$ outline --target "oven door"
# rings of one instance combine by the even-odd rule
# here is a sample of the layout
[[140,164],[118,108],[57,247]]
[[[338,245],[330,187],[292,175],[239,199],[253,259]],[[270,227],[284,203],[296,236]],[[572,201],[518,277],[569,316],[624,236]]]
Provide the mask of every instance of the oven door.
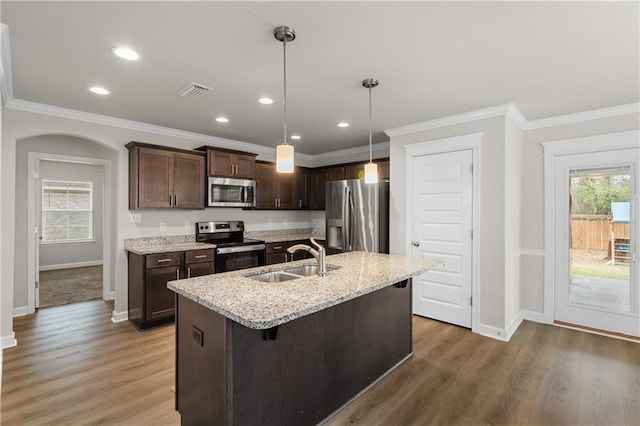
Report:
[[257,244],[255,245],[225,247],[216,249],[215,264],[215,269],[216,273],[225,272],[261,266],[265,265],[265,244]]

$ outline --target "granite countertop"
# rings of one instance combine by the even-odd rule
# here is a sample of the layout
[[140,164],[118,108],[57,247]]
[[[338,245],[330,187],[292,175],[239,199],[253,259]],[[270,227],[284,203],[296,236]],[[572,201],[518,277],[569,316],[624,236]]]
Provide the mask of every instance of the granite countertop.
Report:
[[325,277],[311,276],[278,283],[264,283],[246,276],[297,266],[316,263],[314,259],[310,259],[199,277],[168,282],[168,287],[175,292],[249,328],[256,329],[267,329],[319,311],[377,290],[420,274],[440,265],[441,261],[375,253],[352,252],[327,256],[327,265],[341,268],[328,271]]
[[166,243],[138,245],[126,245],[124,250],[142,255],[191,250],[206,249],[216,247],[211,244],[197,242],[193,241],[194,242]]

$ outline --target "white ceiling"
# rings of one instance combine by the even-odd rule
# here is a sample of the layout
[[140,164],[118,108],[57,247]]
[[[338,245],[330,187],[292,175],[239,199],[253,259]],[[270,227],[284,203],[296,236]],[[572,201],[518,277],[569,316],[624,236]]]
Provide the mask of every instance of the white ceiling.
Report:
[[[275,147],[282,139],[282,44],[272,37],[273,27],[286,24],[297,31],[297,39],[287,47],[289,134],[299,133],[304,139],[291,142],[300,153],[315,154],[368,144],[368,96],[360,81],[371,76],[380,80],[380,86],[373,90],[374,143],[388,139],[382,130],[511,102],[530,120],[638,102],[640,89],[639,2],[448,2],[92,2],[2,2],[0,20],[9,27],[14,98]],[[212,92],[192,100],[179,97],[175,92],[191,81],[215,88]],[[134,47],[143,56],[139,62],[126,62],[110,54],[110,47],[122,44]],[[104,97],[91,94],[86,88],[97,83],[110,88],[111,95]],[[264,94],[277,100],[271,107],[256,103]],[[220,124],[213,121],[216,115],[228,116],[231,123]],[[335,126],[340,119],[353,124],[344,130]]]

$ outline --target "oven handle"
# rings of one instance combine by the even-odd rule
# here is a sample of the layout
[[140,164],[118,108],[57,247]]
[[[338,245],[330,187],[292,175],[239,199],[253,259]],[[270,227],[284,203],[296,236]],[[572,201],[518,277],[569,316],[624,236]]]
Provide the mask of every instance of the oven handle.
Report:
[[266,247],[265,244],[257,244],[255,245],[242,246],[232,247],[220,248],[216,249],[216,254],[228,254],[246,252],[265,250]]

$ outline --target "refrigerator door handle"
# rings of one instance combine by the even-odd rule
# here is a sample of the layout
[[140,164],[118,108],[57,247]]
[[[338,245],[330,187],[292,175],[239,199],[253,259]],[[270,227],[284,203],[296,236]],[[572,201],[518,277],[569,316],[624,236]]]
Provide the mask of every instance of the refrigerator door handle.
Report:
[[348,217],[349,225],[349,242],[348,251],[354,251],[354,246],[353,248],[355,233],[355,207],[353,198],[351,190],[349,189],[348,193],[349,213]]
[[342,199],[342,206],[343,232],[343,245],[342,250],[345,252],[349,251],[350,239],[351,232],[350,225],[349,208],[348,201],[350,198],[349,188],[344,186],[344,193]]

